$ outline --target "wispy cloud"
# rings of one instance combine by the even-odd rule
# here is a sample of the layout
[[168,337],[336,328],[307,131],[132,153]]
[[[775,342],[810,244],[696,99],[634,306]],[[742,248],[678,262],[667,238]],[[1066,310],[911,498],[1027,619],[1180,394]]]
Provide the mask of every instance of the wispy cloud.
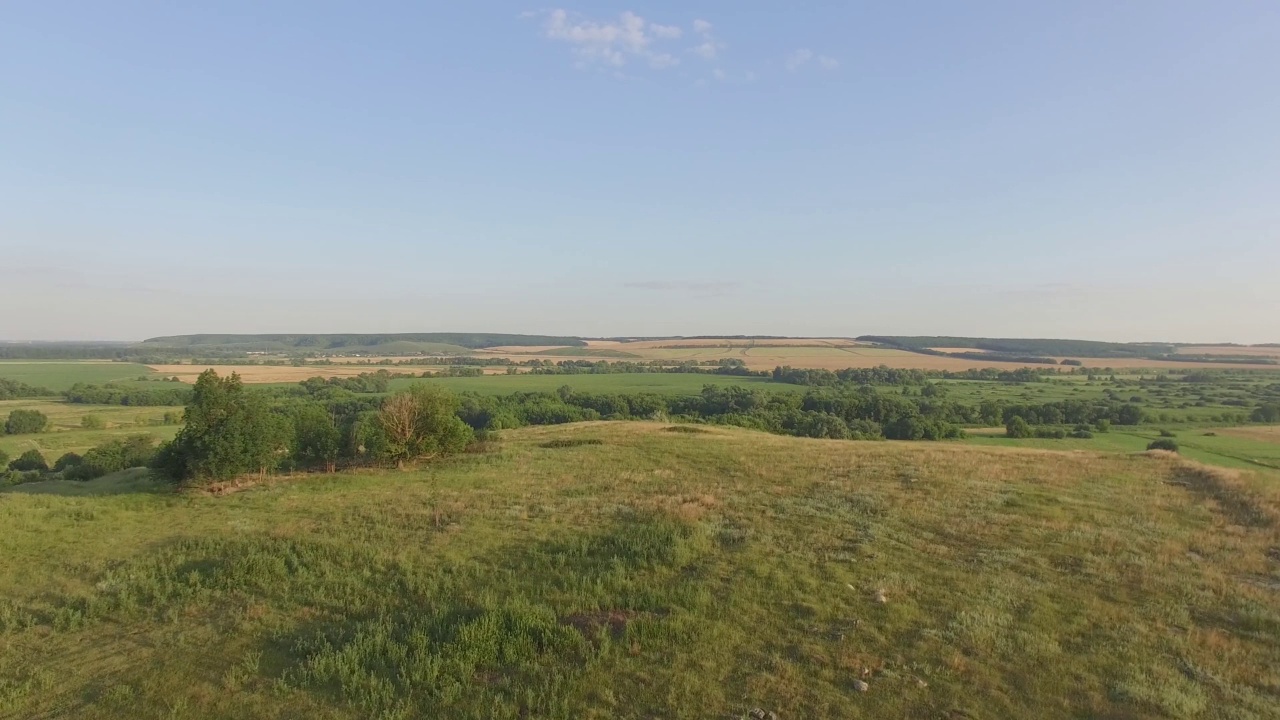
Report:
[[601,66],[619,68],[634,60],[644,62],[657,70],[675,67],[680,61],[674,54],[657,48],[657,44],[678,40],[685,32],[678,26],[653,23],[630,11],[623,12],[616,20],[592,20],[564,9],[552,9],[535,13],[525,13],[526,17],[544,16],[543,31],[546,38],[569,45],[580,67]]
[[784,65],[788,71],[794,72],[808,65],[812,62],[821,68],[827,70],[836,70],[840,65],[838,60],[829,56],[815,54],[811,49],[801,48],[791,53],[784,61]]
[[731,281],[702,281],[680,280],[647,280],[623,283],[625,288],[639,290],[665,292],[678,292],[702,295],[722,295],[741,286],[740,283]]
[[727,48],[727,44],[719,40],[712,32],[713,28],[711,23],[702,19],[698,19],[693,22],[693,29],[699,40],[698,44],[691,48],[692,52],[707,60],[713,60],[719,57],[721,51]]

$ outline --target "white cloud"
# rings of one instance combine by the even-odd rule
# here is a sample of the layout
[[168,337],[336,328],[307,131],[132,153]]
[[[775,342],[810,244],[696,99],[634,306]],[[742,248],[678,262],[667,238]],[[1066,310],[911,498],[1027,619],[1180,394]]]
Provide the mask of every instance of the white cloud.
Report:
[[789,71],[794,71],[807,64],[813,57],[814,53],[808,49],[799,49],[789,55],[785,62],[785,66]]
[[697,19],[693,23],[693,28],[702,40],[690,50],[706,60],[712,60],[717,58],[722,50],[728,46],[712,34],[712,24],[704,20]]
[[796,71],[812,62],[816,62],[819,67],[826,70],[834,70],[839,68],[840,64],[838,60],[832,57],[823,55],[816,55],[811,49],[803,48],[792,52],[784,61],[784,65],[788,71]]
[[679,59],[668,53],[662,53],[651,56],[649,60],[651,67],[658,69],[665,69],[676,66],[680,63]]
[[650,29],[654,36],[663,39],[679,39],[683,34],[682,28],[676,26],[667,26],[654,23],[650,23]]
[[544,34],[548,39],[569,44],[580,68],[598,65],[613,67],[625,66],[630,59],[647,60],[649,65],[656,69],[671,68],[680,62],[672,54],[653,49],[656,43],[681,37],[684,32],[679,27],[652,23],[630,11],[623,12],[616,20],[602,21],[587,19],[563,9],[554,9],[535,14],[546,17],[543,27]]

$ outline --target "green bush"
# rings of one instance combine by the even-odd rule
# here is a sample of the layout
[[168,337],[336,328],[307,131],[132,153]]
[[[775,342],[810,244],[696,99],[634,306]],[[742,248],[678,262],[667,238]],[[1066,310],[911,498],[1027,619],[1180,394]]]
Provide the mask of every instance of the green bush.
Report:
[[102,416],[89,414],[82,417],[81,422],[81,427],[85,429],[103,429],[106,424]]
[[1179,448],[1176,442],[1170,439],[1162,439],[1164,438],[1155,440],[1148,444],[1147,450],[1161,450],[1173,452],[1178,452]]

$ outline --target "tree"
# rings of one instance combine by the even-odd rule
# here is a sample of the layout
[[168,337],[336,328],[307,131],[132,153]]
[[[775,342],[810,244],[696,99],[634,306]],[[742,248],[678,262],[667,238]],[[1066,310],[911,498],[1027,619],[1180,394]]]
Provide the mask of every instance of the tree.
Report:
[[9,464],[11,470],[22,472],[39,471],[43,472],[49,470],[47,462],[41,453],[38,450],[32,449],[25,452],[20,456]]
[[81,426],[85,429],[101,429],[105,427],[105,422],[100,415],[84,415],[81,420]]
[[1162,438],[1153,441],[1147,445],[1147,450],[1161,450],[1173,452],[1178,452],[1179,448],[1177,443],[1173,439]]
[[1120,425],[1138,425],[1143,420],[1143,413],[1140,406],[1132,404],[1126,404],[1119,409],[1116,419],[1116,423]]
[[202,483],[224,480],[252,472],[265,473],[276,465],[287,445],[288,423],[284,418],[268,409],[261,395],[246,390],[237,373],[221,379],[214,370],[205,370],[198,379],[185,414],[186,424],[171,443],[162,448],[156,460],[157,467],[177,481]]
[[1014,415],[1006,425],[1006,436],[1010,438],[1022,439],[1032,437],[1034,434],[1033,430],[1028,422],[1020,416]]
[[432,457],[462,451],[473,437],[471,428],[456,415],[459,403],[455,396],[435,385],[419,384],[386,398],[377,416],[377,425],[381,433],[382,447],[378,448],[378,455],[400,467],[408,460]]
[[8,466],[9,460],[9,455],[4,451],[0,449],[0,468],[4,468]]
[[341,444],[342,436],[331,414],[321,406],[314,404],[308,404],[300,407],[293,415],[294,440],[293,447],[294,456],[304,465],[313,466],[323,466],[327,472],[334,472]]
[[53,471],[61,473],[79,466],[82,462],[82,456],[73,452],[68,452],[57,459],[53,467]]
[[11,411],[5,426],[6,434],[27,434],[44,432],[48,425],[48,418],[41,411],[20,409]]

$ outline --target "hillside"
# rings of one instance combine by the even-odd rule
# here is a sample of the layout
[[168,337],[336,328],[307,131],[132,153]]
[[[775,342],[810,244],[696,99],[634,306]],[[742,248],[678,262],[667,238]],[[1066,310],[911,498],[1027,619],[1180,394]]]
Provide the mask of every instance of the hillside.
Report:
[[960,349],[968,348],[996,353],[1053,356],[1074,356],[1096,358],[1147,358],[1162,357],[1176,352],[1176,346],[1170,344],[1152,343],[1119,343],[1083,340],[1052,339],[974,338],[941,336],[861,336],[858,340],[918,351],[937,348]]
[[1107,455],[911,444],[803,440],[717,427],[682,433],[655,423],[590,423],[507,432],[489,450],[412,471],[300,477],[224,496],[174,495],[134,470],[88,483],[42,483],[0,494],[0,717],[399,718],[738,718],[757,708],[785,718],[888,717],[1276,717],[1280,712],[1280,567],[1276,488],[1160,455]]

